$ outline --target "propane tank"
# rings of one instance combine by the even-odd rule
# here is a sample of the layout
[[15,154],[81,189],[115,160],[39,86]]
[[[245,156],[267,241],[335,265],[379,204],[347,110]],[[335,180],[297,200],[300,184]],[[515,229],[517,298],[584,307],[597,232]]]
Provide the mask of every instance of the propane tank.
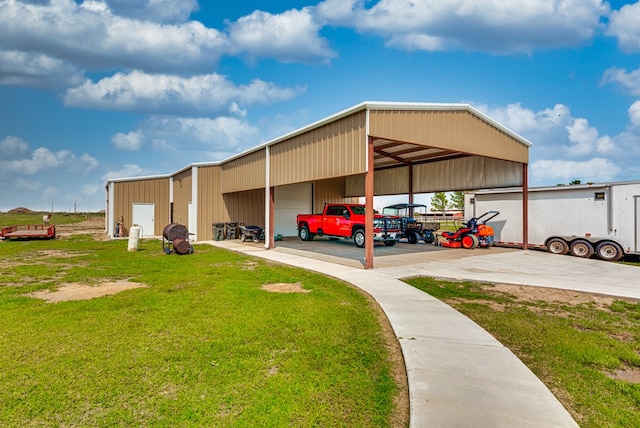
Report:
[[128,251],[137,251],[141,228],[141,227],[136,224],[134,224],[130,229],[129,234],[128,247]]

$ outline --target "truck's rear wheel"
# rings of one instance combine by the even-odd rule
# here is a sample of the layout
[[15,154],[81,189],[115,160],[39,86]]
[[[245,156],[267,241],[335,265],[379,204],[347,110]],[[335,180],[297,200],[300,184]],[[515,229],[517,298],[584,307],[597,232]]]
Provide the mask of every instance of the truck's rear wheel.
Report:
[[417,232],[410,231],[407,236],[407,239],[409,243],[413,244],[417,244],[419,240],[419,236]]
[[478,247],[479,243],[479,239],[475,235],[471,234],[467,234],[462,237],[461,240],[462,247],[466,249],[474,249]]
[[355,245],[361,248],[365,247],[365,234],[363,230],[359,229],[354,233],[353,238]]
[[563,239],[557,238],[553,238],[547,242],[547,251],[553,254],[565,255],[569,252],[569,247],[567,243]]
[[310,233],[307,225],[304,225],[300,227],[299,232],[299,236],[301,240],[305,241],[309,241],[313,240],[314,236],[314,235]]
[[610,241],[605,241],[596,246],[596,253],[599,258],[606,261],[616,261],[623,257],[623,251],[621,247],[617,243]]
[[571,255],[578,257],[584,258],[588,258],[592,256],[594,252],[594,249],[590,242],[582,239],[578,239],[571,242],[569,249]]

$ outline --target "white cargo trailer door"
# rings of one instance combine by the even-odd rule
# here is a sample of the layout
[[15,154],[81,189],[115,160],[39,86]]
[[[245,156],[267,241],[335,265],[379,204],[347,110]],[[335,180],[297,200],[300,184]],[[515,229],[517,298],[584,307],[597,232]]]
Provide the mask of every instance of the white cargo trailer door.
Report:
[[635,248],[634,251],[639,254],[640,250],[640,196],[634,196],[635,204],[635,237],[634,244]]
[[312,213],[312,183],[303,183],[276,187],[274,197],[274,223],[275,235],[279,234],[283,236],[297,236],[296,215],[303,213]]
[[155,204],[138,203],[134,203],[132,213],[132,224],[136,224],[142,227],[141,236],[145,237],[154,236],[155,208]]

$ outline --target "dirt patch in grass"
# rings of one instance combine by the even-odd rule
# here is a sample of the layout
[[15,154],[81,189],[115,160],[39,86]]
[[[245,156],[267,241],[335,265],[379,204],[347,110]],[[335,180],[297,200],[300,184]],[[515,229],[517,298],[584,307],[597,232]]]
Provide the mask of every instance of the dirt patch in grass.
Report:
[[99,297],[116,294],[122,291],[137,288],[148,287],[144,284],[131,282],[126,280],[111,282],[105,282],[95,285],[88,285],[77,283],[68,283],[60,285],[57,289],[53,291],[49,290],[30,293],[27,294],[28,296],[40,299],[45,300],[49,303],[55,303],[64,301],[81,300],[87,300]]
[[303,289],[301,283],[275,283],[273,284],[269,284],[263,285],[262,290],[278,293],[307,293],[312,290]]
[[105,231],[105,220],[103,217],[91,216],[84,221],[77,223],[64,224],[60,225],[56,225],[56,235],[60,237],[69,236],[80,234],[85,234],[92,235],[95,240],[108,240],[109,238]]
[[490,292],[493,291],[500,292],[516,296],[517,300],[528,302],[542,301],[552,303],[557,303],[575,305],[579,304],[592,303],[599,309],[607,310],[614,301],[619,300],[631,300],[618,297],[614,297],[582,292],[552,288],[543,287],[525,286],[501,284],[485,285],[485,290]]
[[620,369],[619,369],[612,373],[606,373],[610,378],[630,383],[640,384],[640,368],[636,367],[625,367]]

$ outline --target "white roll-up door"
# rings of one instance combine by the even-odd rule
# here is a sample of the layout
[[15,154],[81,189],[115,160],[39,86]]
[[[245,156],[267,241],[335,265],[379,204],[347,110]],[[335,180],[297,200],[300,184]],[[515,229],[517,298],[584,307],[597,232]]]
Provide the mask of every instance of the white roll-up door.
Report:
[[274,210],[274,221],[275,235],[290,236],[297,236],[296,215],[303,213],[312,213],[312,183],[302,183],[277,187],[276,186],[274,198],[275,205]]

